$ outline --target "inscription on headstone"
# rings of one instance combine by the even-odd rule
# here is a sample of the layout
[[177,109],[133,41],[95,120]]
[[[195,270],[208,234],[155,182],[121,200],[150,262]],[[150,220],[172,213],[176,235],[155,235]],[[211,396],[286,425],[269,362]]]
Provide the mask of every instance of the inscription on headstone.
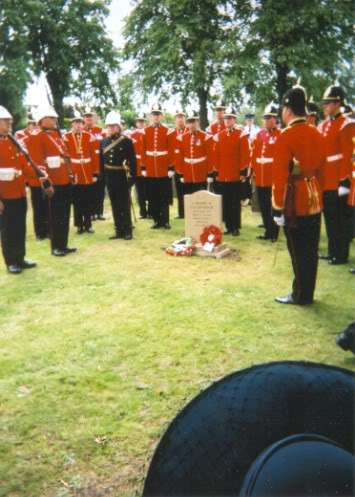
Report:
[[222,229],[222,196],[206,191],[200,191],[193,194],[184,196],[185,218],[185,236],[191,236],[198,242],[204,227],[212,224]]

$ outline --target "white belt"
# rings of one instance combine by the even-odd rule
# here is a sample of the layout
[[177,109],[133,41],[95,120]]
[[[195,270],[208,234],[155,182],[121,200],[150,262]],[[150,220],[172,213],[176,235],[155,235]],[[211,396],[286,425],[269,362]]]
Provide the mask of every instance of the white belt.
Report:
[[326,158],[327,162],[331,162],[339,160],[343,158],[343,154],[336,154],[338,155],[329,156]]
[[273,162],[273,158],[269,158],[264,157],[260,158],[258,158],[257,157],[256,162],[262,164],[268,163],[272,163]]
[[62,161],[60,156],[48,156],[46,160],[48,167],[48,168],[53,169],[59,168],[61,165]]
[[136,158],[139,159],[141,159],[141,155],[136,154]]
[[15,177],[20,176],[22,173],[22,171],[15,168],[10,168],[12,167],[8,168],[0,168],[0,180],[3,181],[13,181]]
[[87,159],[71,159],[71,163],[72,162],[76,164],[86,164],[91,162],[91,159],[89,158],[85,158]]
[[200,158],[195,158],[197,159],[190,158],[192,159],[185,158],[184,161],[190,164],[200,163],[201,162],[206,160],[208,158],[206,157],[202,157]]
[[153,157],[160,156],[164,156],[168,154],[168,151],[148,151],[145,153],[149,156],[155,156]]

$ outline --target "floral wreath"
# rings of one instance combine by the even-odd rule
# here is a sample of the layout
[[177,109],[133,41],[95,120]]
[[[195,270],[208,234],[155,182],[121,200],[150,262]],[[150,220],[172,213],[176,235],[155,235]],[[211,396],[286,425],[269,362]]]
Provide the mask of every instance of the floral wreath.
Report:
[[195,242],[192,237],[188,237],[175,241],[165,249],[165,253],[168,255],[173,256],[188,256],[192,255],[193,252],[195,247]]
[[222,232],[220,228],[214,225],[209,225],[205,226],[200,236],[200,241],[203,246],[205,246],[206,242],[208,244],[212,244],[215,246],[220,245],[222,241]]

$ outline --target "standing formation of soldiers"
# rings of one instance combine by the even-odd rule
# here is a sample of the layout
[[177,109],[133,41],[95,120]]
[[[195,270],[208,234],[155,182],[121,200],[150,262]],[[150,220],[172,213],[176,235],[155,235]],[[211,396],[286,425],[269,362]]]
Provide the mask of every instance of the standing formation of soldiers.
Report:
[[[26,206],[26,183],[31,189],[35,233],[38,240],[50,238],[52,255],[62,257],[77,249],[68,247],[68,239],[71,203],[74,207],[74,222],[78,234],[93,233],[92,219],[103,219],[103,204],[106,186],[111,203],[115,232],[111,239],[132,240],[131,189],[135,183],[141,219],[152,218],[152,229],[170,229],[169,207],[172,203],[174,179],[178,203],[178,218],[184,218],[183,195],[209,189],[222,195],[225,234],[239,236],[241,227],[241,205],[246,196],[245,187],[248,177],[255,183],[265,234],[258,236],[259,240],[275,242],[281,226],[284,230],[294,272],[293,288],[289,296],[275,299],[278,303],[303,305],[312,304],[319,258],[327,260],[330,265],[344,264],[348,261],[355,201],[354,136],[355,122],[341,112],[345,102],[344,90],[335,83],[323,95],[324,121],[318,126],[318,108],[312,100],[307,101],[305,90],[298,84],[286,93],[282,102],[282,122],[285,127],[280,130],[279,111],[272,102],[263,113],[264,127],[260,131],[253,123],[253,115],[247,115],[246,127],[238,125],[236,111],[221,99],[214,108],[216,119],[205,132],[201,130],[197,111],[175,111],[176,128],[170,129],[162,123],[163,111],[160,103],[155,103],[150,110],[151,124],[143,111],[137,115],[135,130],[127,136],[119,114],[112,110],[106,117],[105,131],[96,126],[93,111],[86,109],[82,116],[76,113],[71,121],[72,129],[62,137],[57,125],[57,113],[50,107],[39,108],[35,120],[29,119],[27,129],[17,133],[17,137],[28,151],[29,157],[18,151],[16,139],[11,135],[11,115],[2,107],[0,114],[0,208],[2,213],[1,237],[4,259],[10,273],[16,273],[34,265],[25,260]],[[324,214],[328,242],[328,254],[318,256],[322,210]],[[29,165],[29,159],[41,172],[37,175]]]

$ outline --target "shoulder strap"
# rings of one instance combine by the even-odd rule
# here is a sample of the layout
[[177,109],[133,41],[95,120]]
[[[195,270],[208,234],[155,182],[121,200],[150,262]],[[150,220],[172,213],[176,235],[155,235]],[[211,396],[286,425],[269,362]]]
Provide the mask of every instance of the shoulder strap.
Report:
[[122,135],[106,147],[105,148],[103,151],[103,153],[104,155],[117,145],[125,138],[127,138],[123,135]]

